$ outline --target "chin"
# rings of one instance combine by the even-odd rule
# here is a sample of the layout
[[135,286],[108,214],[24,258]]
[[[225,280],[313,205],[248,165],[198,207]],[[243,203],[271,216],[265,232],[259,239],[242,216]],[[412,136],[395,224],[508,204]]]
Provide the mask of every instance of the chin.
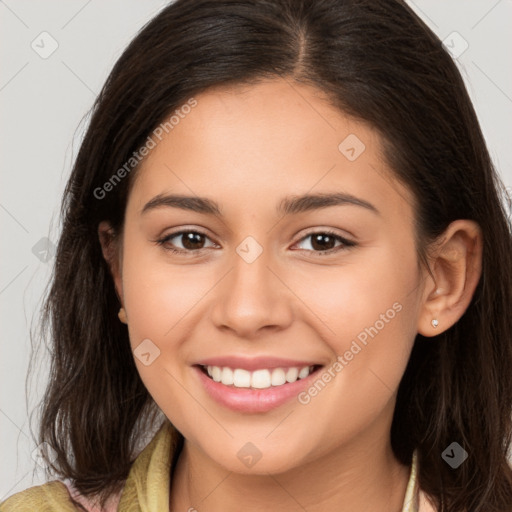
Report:
[[302,465],[302,456],[297,454],[296,450],[291,448],[284,450],[282,444],[279,448],[268,444],[247,442],[241,443],[234,442],[235,446],[226,449],[219,453],[206,453],[214,462],[226,470],[234,473],[252,475],[259,475],[280,474],[296,468]]

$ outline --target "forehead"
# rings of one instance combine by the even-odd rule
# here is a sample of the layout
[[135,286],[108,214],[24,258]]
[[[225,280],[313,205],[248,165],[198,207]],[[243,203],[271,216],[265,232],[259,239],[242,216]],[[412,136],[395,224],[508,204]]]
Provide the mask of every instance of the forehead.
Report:
[[317,192],[342,191],[363,197],[370,197],[384,208],[406,208],[412,204],[412,198],[408,190],[395,180],[383,157],[380,136],[371,127],[344,114],[329,103],[322,92],[313,87],[282,79],[278,79],[250,85],[212,88],[194,97],[196,103],[193,108],[185,109],[156,144],[140,167],[132,194],[140,211],[142,203],[159,194],[171,192],[213,197],[221,204],[243,203],[248,210],[263,195],[270,210],[284,195],[303,194],[308,191]]

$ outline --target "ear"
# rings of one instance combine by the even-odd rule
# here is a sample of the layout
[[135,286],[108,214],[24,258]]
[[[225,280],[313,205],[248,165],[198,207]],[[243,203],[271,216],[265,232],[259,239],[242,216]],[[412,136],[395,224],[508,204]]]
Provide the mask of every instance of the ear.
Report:
[[[465,312],[470,303],[480,278],[482,266],[482,236],[480,227],[476,222],[469,220],[457,220],[452,222],[434,245],[435,249],[429,258],[434,279],[428,275],[424,291],[423,300],[418,321],[418,333],[428,337],[436,335],[446,330],[456,323]],[[437,328],[432,325],[432,319],[437,319],[438,323]]]
[[109,266],[111,274],[113,278],[115,287],[120,303],[124,307],[122,279],[122,275],[121,271],[122,267],[122,254],[121,239],[115,232],[110,223],[106,221],[101,221],[98,227],[98,235],[102,250],[103,256]]

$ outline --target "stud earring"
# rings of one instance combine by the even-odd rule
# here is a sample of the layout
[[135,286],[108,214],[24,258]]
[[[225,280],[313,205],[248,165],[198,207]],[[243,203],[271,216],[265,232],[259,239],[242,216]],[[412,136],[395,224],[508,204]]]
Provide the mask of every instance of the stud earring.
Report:
[[121,307],[118,313],[119,320],[123,323],[127,324],[127,320],[125,308]]
[[437,319],[432,319],[431,323],[434,328],[438,327],[439,323]]

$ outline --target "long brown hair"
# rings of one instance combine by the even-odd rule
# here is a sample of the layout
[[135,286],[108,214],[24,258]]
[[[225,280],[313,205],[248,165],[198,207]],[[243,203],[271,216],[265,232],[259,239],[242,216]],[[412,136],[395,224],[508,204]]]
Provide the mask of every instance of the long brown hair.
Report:
[[[455,325],[435,338],[418,336],[399,389],[391,433],[392,446],[397,459],[409,465],[414,448],[419,451],[419,486],[433,498],[440,512],[504,512],[512,507],[512,472],[506,458],[511,439],[512,383],[512,237],[502,198],[504,188],[492,164],[475,112],[457,67],[436,36],[402,0],[177,0],[166,7],[139,32],[115,65],[93,107],[92,116],[64,194],[62,209],[63,225],[56,256],[53,278],[43,312],[43,330],[51,347],[50,381],[42,404],[39,442],[48,442],[58,457],[50,466],[58,475],[71,479],[83,494],[104,498],[121,487],[133,461],[136,443],[153,423],[157,409],[136,370],[125,325],[117,320],[119,304],[108,267],[103,258],[97,234],[99,221],[109,220],[118,234],[122,229],[127,197],[137,171],[136,166],[106,194],[97,193],[136,152],[159,123],[190,98],[214,86],[252,84],[263,78],[281,77],[313,85],[325,92],[337,108],[377,129],[384,142],[385,158],[397,177],[408,186],[416,198],[415,213],[418,256],[424,263],[429,245],[454,219],[472,219],[481,226],[484,238],[482,275],[469,308]],[[461,466],[453,470],[440,456],[452,442],[458,442],[470,455]]]

